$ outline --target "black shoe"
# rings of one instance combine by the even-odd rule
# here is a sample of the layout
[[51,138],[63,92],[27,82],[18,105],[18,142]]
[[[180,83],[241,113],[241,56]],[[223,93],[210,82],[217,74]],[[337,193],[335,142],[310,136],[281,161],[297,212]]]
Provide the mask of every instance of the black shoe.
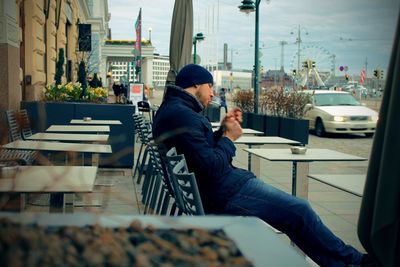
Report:
[[360,264],[361,267],[380,267],[380,265],[374,258],[367,254],[363,254]]

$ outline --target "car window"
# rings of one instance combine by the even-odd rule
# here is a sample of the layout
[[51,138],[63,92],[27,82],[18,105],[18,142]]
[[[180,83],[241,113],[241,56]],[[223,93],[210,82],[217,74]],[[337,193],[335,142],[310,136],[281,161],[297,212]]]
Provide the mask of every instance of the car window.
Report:
[[314,97],[314,104],[317,106],[337,106],[342,105],[357,106],[361,105],[352,95],[348,94],[316,94]]

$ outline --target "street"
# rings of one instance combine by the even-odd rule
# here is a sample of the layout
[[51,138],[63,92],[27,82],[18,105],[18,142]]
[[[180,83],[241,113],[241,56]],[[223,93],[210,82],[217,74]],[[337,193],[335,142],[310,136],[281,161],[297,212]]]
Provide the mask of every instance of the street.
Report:
[[345,153],[351,154],[365,158],[369,158],[372,146],[373,137],[370,138],[366,137],[362,134],[357,135],[347,134],[330,134],[326,137],[319,137],[315,135],[312,131],[310,131],[309,138],[309,147],[316,148],[325,148],[339,151]]

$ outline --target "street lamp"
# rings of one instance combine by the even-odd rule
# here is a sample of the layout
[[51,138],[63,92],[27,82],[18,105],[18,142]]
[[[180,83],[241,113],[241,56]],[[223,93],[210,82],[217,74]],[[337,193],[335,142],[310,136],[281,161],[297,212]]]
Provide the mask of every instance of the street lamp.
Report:
[[[255,11],[255,52],[254,77],[254,113],[258,114],[259,92],[259,38],[259,7],[261,0],[244,0],[240,3],[242,3],[239,7],[240,11],[245,13],[248,14]],[[269,4],[269,0],[265,1]]]
[[193,56],[193,63],[196,64],[196,50],[198,40],[199,42],[205,39],[204,34],[200,32],[201,33],[197,33],[193,38],[194,53]]

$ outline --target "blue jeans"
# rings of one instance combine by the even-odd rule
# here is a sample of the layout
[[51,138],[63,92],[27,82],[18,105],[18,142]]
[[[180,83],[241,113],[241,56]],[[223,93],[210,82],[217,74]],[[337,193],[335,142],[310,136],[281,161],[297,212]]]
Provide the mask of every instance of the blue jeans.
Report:
[[278,189],[273,187],[258,179],[254,178],[249,180],[228,202],[224,212],[226,214],[258,217],[277,229],[287,234],[294,243],[315,262],[321,266],[347,266],[351,264],[358,265],[361,260],[362,254],[351,246],[346,244],[332,233],[322,222],[319,217],[312,209],[307,201],[300,199]]

